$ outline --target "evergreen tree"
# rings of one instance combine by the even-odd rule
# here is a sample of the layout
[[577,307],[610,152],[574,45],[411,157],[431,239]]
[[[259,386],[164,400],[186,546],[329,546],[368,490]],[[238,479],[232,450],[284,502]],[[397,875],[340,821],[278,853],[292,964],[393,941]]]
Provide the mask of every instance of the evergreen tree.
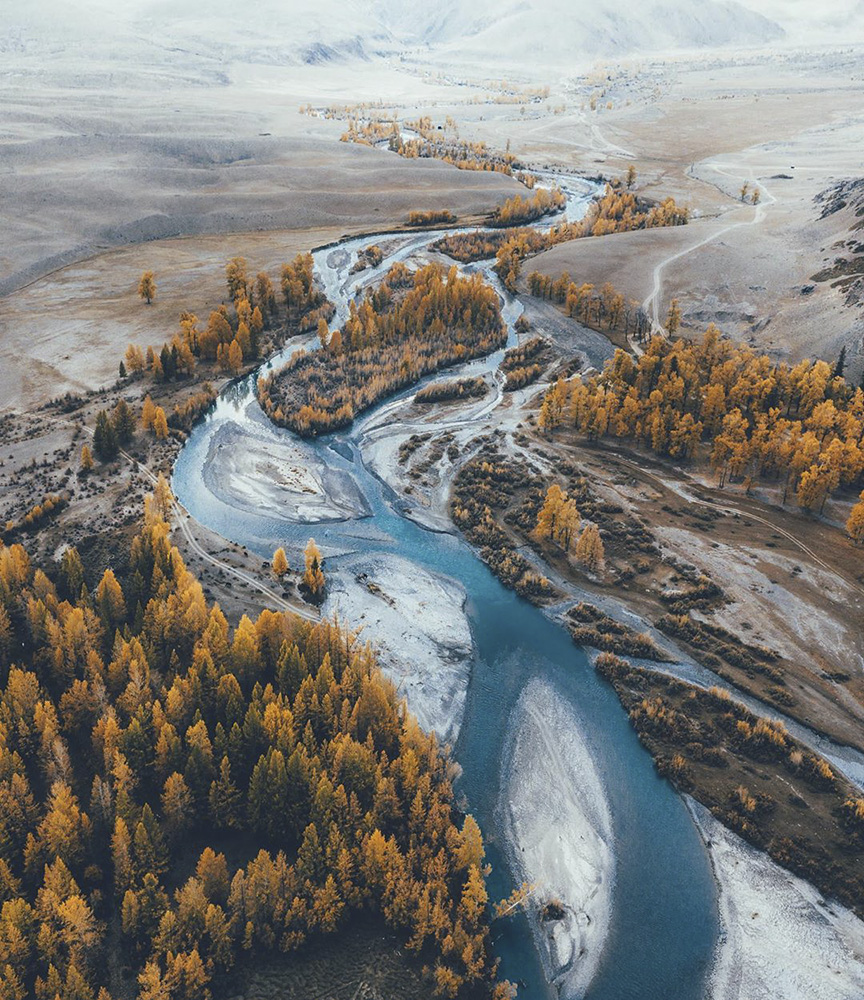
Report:
[[100,460],[104,462],[112,460],[117,456],[119,448],[115,432],[107,411],[102,410],[97,416],[94,434],[94,449]]
[[136,426],[137,422],[133,412],[124,399],[120,399],[113,410],[111,421],[118,442],[120,446],[126,446],[131,442]]
[[834,367],[832,374],[832,378],[843,378],[845,373],[847,362],[847,348],[845,344],[842,347]]

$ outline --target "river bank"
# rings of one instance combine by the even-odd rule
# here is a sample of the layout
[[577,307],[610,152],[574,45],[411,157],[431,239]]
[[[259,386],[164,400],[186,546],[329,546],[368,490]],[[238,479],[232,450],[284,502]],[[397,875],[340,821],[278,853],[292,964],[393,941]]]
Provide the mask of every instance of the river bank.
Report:
[[[468,686],[454,756],[462,771],[456,791],[484,829],[492,866],[490,893],[506,897],[522,876],[504,849],[507,838],[500,821],[498,788],[507,775],[510,716],[531,679],[555,677],[569,706],[596,699],[599,716],[561,714],[561,739],[569,740],[568,727],[576,726],[600,755],[598,786],[612,789],[611,834],[599,863],[589,861],[568,884],[549,873],[547,883],[561,885],[572,905],[572,925],[559,924],[555,954],[566,995],[575,995],[594,973],[596,1000],[616,1000],[638,982],[642,997],[663,1000],[673,981],[682,999],[700,999],[714,925],[711,879],[690,818],[670,788],[659,781],[615,700],[562,630],[500,587],[462,541],[449,533],[422,530],[404,515],[400,496],[386,485],[388,459],[367,469],[365,429],[379,420],[401,430],[405,415],[399,400],[385,402],[346,430],[309,444],[329,468],[350,474],[372,511],[369,518],[329,522],[314,529],[332,585],[332,607],[366,625],[361,636],[392,649],[392,668],[415,710],[437,731],[456,733],[450,719],[459,712],[460,687]],[[283,509],[275,517],[254,507],[231,509],[200,485],[211,438],[225,420],[254,431],[260,415],[249,384],[234,391],[191,436],[175,468],[174,487],[182,502],[196,518],[266,557],[276,542],[296,546],[309,535],[309,525],[293,522]],[[533,941],[536,919],[517,917],[515,923],[496,932],[504,976],[526,982],[529,997],[548,996],[553,968],[544,966]],[[329,297],[337,304],[337,324],[357,288],[374,280],[373,267],[350,277],[355,257],[369,241],[356,240],[315,253],[316,270]],[[506,411],[515,431],[526,392],[502,393],[500,387],[467,416],[438,414],[443,426],[452,418],[455,443],[492,424]],[[633,947],[631,925],[643,907],[638,901],[648,869],[670,887],[669,905],[655,918],[652,933]],[[441,592],[441,578],[455,579],[467,595],[465,609],[474,645],[473,664],[466,671],[464,633],[456,629],[458,657],[453,658],[453,627],[462,598],[450,583]],[[460,376],[482,375],[493,380],[503,352],[454,370]],[[506,294],[493,276],[513,343],[521,304]],[[422,237],[410,236],[381,266],[422,253]],[[583,893],[581,876],[591,868],[605,871],[602,894]],[[588,805],[577,797],[572,809],[553,820],[556,834],[567,840],[569,820]],[[610,874],[615,854],[622,858],[614,889]],[[424,594],[446,604],[446,622]],[[608,924],[609,955],[603,959],[603,923]],[[539,874],[549,861],[548,851],[532,864]],[[568,964],[587,945],[591,960]],[[449,476],[441,475],[441,501],[446,497]],[[618,754],[628,761],[623,771],[611,762]],[[406,656],[400,634],[407,631],[410,650]],[[395,567],[390,554],[408,563]],[[576,844],[571,858],[582,856]]]
[[709,1000],[858,1000],[864,993],[864,923],[839,903],[827,901],[808,883],[790,874],[717,821],[703,806],[688,797],[687,803],[708,850],[719,890],[719,905],[722,929],[709,982]]

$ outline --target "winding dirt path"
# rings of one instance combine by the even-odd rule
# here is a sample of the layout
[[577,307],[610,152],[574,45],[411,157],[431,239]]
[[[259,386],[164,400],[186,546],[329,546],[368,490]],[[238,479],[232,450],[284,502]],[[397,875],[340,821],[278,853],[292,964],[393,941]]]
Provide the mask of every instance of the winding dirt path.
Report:
[[[658,262],[653,271],[653,285],[652,290],[641,305],[651,322],[651,335],[666,336],[666,332],[660,321],[659,312],[661,297],[663,274],[668,265],[690,254],[715,241],[732,230],[745,226],[760,225],[764,220],[767,208],[777,201],[763,182],[759,182],[760,200],[754,209],[752,218],[734,222],[716,231],[692,245],[676,252]],[[745,168],[738,169],[734,163],[721,165],[712,161],[703,161],[702,165],[728,178],[733,178],[732,170],[739,175],[743,173],[751,183],[750,171]],[[637,356],[643,353],[642,347],[631,339],[630,344]],[[687,173],[695,177],[692,166]]]

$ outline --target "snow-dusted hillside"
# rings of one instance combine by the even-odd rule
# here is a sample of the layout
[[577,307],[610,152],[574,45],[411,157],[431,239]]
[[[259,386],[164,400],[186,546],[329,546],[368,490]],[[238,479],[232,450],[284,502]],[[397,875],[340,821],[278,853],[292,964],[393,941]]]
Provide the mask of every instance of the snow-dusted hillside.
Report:
[[249,0],[241,5],[232,0],[123,0],[123,4],[102,0],[78,0],[74,5],[65,0],[10,0],[0,28],[0,53],[36,57],[49,72],[62,57],[94,55],[109,62],[125,64],[129,69],[174,67],[179,74],[197,75],[202,67],[239,62],[268,65],[316,63],[354,58],[371,58],[383,50],[392,51],[398,44],[362,0]]
[[794,44],[835,43],[846,45],[864,45],[864,0],[833,0],[829,3],[815,3],[811,0],[747,0],[748,5],[753,9],[776,21],[782,25],[790,42]]
[[276,65],[373,58],[420,46],[444,62],[488,63],[490,71],[499,66],[571,66],[577,60],[635,52],[766,43],[783,35],[777,23],[730,0],[652,0],[638,5],[605,7],[592,0],[444,0],[436,4],[412,0],[249,0],[241,6],[233,0],[77,0],[8,0],[0,32],[0,53],[30,55],[49,63],[77,51],[93,53],[110,63],[147,64],[194,76],[204,68],[235,62]]
[[541,62],[564,65],[582,57],[614,56],[634,52],[761,44],[780,38],[784,30],[774,21],[731,0],[654,0],[632,5],[602,5],[593,0],[446,0],[434,5],[407,4],[396,0],[376,0],[375,7],[382,21],[406,42],[414,41],[442,48],[449,56],[475,58],[485,55],[507,62]]

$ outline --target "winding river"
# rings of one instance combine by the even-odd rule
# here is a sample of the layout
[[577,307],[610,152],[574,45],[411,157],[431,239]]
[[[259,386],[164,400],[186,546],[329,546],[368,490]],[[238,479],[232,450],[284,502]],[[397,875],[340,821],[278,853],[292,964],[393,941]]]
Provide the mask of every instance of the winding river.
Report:
[[[475,655],[462,725],[454,753],[462,769],[456,792],[465,796],[486,837],[492,899],[507,896],[515,883],[500,815],[501,778],[508,764],[511,716],[527,684],[538,677],[570,707],[594,756],[609,801],[616,866],[609,932],[596,975],[586,995],[592,1000],[702,1000],[718,930],[715,889],[706,853],[682,800],[657,775],[611,688],[596,675],[585,654],[542,612],[504,588],[459,536],[427,531],[405,516],[394,492],[367,469],[359,443],[364,419],[347,429],[307,445],[335,476],[350,476],[367,503],[370,516],[314,525],[314,533],[331,567],[350,554],[394,553],[430,571],[458,580],[469,594],[467,608],[475,645]],[[268,513],[251,503],[244,509],[219,497],[209,488],[222,452],[214,444],[220,431],[231,427],[233,447],[242,447],[243,434],[276,441],[291,432],[274,427],[256,405],[254,374],[225,388],[207,418],[194,429],[176,464],[172,481],[176,497],[199,522],[267,559],[279,544],[301,549],[311,533],[310,526]],[[387,237],[388,254],[380,267],[349,275],[358,250],[370,243],[367,236],[315,251],[317,277],[339,312],[334,323],[344,322],[350,298],[397,260],[419,257],[440,232]],[[520,984],[520,997],[535,1000],[552,996],[526,916],[497,921],[493,932],[502,975]],[[597,189],[578,178],[560,178],[568,197],[567,218],[579,218]],[[478,265],[500,292],[512,346],[521,304],[503,291],[488,263]],[[472,372],[496,372],[501,351],[468,366]],[[262,367],[278,367],[298,346],[294,343]]]

